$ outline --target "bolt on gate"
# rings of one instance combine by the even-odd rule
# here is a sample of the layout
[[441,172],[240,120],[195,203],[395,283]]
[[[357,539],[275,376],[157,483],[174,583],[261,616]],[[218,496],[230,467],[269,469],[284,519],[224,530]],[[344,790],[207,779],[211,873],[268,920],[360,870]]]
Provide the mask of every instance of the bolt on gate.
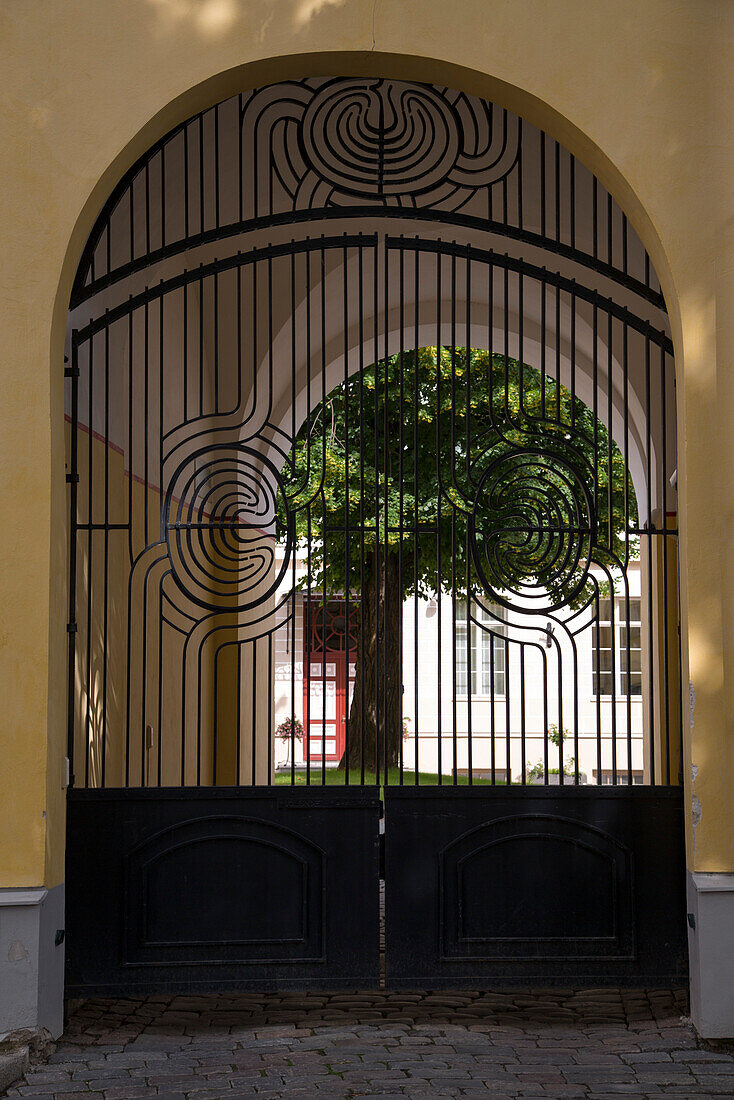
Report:
[[312,79],[245,92],[189,120],[162,139],[118,184],[89,239],[72,294],[66,376],[70,515],[68,931],[69,991],[95,993],[379,984],[381,922],[385,929],[384,980],[390,985],[467,985],[514,981],[650,983],[683,977],[685,963],[674,362],[662,293],[641,243],[612,197],[564,148],[506,110],[462,93],[393,80]]

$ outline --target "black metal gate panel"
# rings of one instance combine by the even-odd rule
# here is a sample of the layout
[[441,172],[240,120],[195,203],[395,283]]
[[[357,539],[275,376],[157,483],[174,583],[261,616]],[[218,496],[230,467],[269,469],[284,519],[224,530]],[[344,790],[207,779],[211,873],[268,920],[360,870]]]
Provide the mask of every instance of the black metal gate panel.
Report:
[[109,995],[253,988],[375,987],[379,982],[378,800],[374,792],[356,790],[221,790],[91,790],[74,792],[68,804],[69,854],[67,869],[67,991],[72,995]]
[[385,842],[386,978],[390,987],[485,987],[510,982],[529,984],[600,984],[665,985],[686,980],[686,929],[681,918],[684,904],[684,848],[682,799],[680,790],[608,787],[600,791],[588,788],[404,789],[387,789]]

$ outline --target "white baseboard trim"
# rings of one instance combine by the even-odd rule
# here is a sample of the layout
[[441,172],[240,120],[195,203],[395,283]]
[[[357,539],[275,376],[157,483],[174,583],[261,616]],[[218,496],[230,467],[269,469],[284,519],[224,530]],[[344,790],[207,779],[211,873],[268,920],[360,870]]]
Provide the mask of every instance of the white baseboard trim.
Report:
[[704,1039],[734,1039],[734,873],[688,873],[687,887],[688,902],[691,1016],[696,1029]]
[[57,935],[64,927],[65,892],[63,884],[50,888],[0,888],[0,1036],[24,1029],[45,1029],[55,1038],[61,1034],[63,1026],[64,954],[63,937]]

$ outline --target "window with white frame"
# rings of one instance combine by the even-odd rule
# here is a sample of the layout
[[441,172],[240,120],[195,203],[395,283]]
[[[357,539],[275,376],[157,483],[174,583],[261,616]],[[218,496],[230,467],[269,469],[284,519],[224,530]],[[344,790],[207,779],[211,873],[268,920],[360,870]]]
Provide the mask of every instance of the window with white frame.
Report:
[[471,694],[479,696],[504,695],[506,688],[506,630],[504,609],[497,605],[491,604],[486,607],[472,601],[471,624],[467,619],[467,602],[457,600],[456,611],[456,691],[458,695],[468,695],[469,671],[471,667]]
[[610,597],[599,598],[599,617],[592,627],[592,646],[593,690],[595,695],[608,696],[640,696],[642,679],[641,670],[641,601],[639,597],[629,597],[629,620],[626,597],[615,596],[613,605]]

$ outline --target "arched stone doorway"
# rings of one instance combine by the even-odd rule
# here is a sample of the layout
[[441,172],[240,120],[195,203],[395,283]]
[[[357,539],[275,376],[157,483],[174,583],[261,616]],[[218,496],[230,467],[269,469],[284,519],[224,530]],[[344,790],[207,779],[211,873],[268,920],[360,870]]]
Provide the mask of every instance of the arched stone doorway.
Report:
[[[69,749],[74,781],[69,803],[70,985],[80,991],[238,984],[374,982],[379,971],[377,829],[381,795],[385,803],[389,982],[485,982],[498,979],[650,981],[679,974],[683,950],[680,663],[674,509],[675,419],[672,349],[659,283],[641,243],[611,195],[556,142],[503,108],[449,89],[385,80],[313,78],[243,93],[185,122],[145,155],[115,190],[89,240],[74,287],[69,329],[68,418],[71,511]],[[358,487],[365,500],[365,461],[375,483],[369,517],[350,518],[349,485],[342,524],[326,522],[326,449],[340,436],[345,471],[350,469],[348,422],[325,424],[338,389],[342,411],[358,398]],[[344,707],[344,740],[326,705],[350,690],[335,671],[339,648],[315,648],[309,624],[334,601],[361,608],[355,653],[344,647],[361,709]],[[419,515],[418,430],[426,417],[436,429],[436,504]],[[94,929],[115,919],[124,948],[121,970]],[[306,499],[295,454],[300,444],[321,481]],[[171,900],[181,879],[195,883],[185,922]],[[421,939],[407,929],[417,903],[436,916]],[[289,769],[280,778],[274,732],[288,725]],[[390,592],[379,576],[391,560],[408,579]],[[346,576],[340,580],[330,543],[339,544]],[[421,620],[436,602],[436,636]],[[399,504],[380,496],[392,476]],[[435,551],[433,591],[424,563]],[[326,914],[357,910],[350,922]],[[435,382],[418,382],[421,362]],[[365,415],[365,385],[376,405]],[[521,908],[525,933],[510,918]]]

